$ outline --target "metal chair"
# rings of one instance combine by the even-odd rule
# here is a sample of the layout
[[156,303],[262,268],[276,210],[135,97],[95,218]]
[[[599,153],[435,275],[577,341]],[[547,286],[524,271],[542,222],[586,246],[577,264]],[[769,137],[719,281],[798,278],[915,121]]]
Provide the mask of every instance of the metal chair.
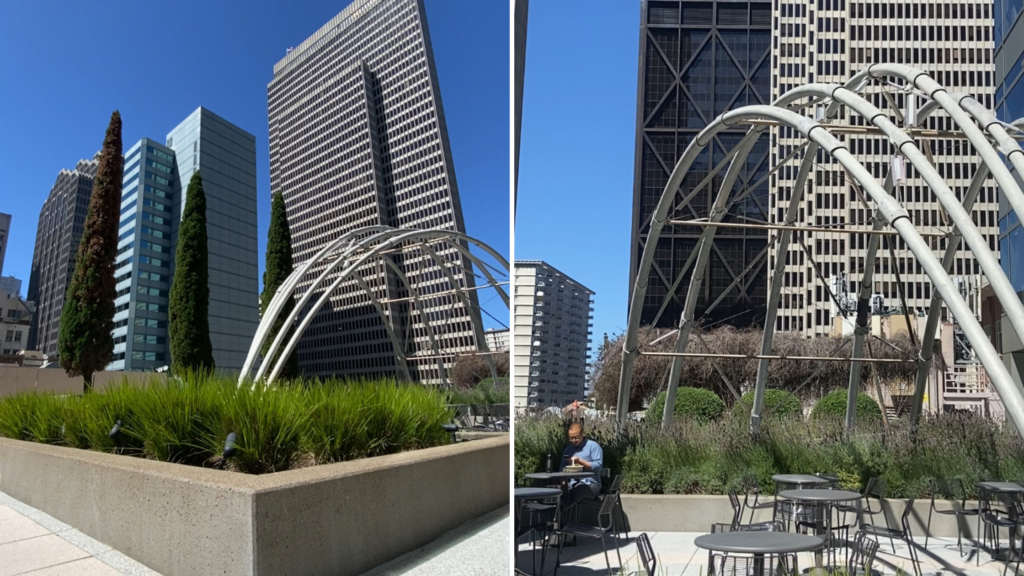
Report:
[[[628,542],[628,530],[625,524],[625,516],[621,501],[621,484],[623,476],[619,473],[609,483],[605,483],[602,479],[602,491],[603,493],[594,498],[583,499],[578,502],[580,507],[587,506],[595,507],[599,508],[604,499],[609,495],[616,495],[616,507],[613,511],[613,519],[616,529],[614,533],[617,535],[621,534]],[[604,472],[608,469],[602,469],[602,476],[604,476]],[[622,518],[622,525],[617,521]],[[618,517],[615,516],[614,512],[618,512]],[[577,521],[579,516],[577,512]]]
[[542,542],[541,549],[541,574],[546,560],[546,553],[560,505],[561,495],[558,495],[540,502],[528,502],[517,508],[516,521],[516,543],[524,536],[529,535],[532,548],[531,557],[533,572],[537,574],[536,559],[538,533]]
[[[761,495],[760,486],[756,478],[752,476],[745,476],[742,480],[742,485],[744,492],[743,509],[750,509],[750,523],[753,523],[754,515],[757,510],[772,509],[774,519],[776,503],[773,495],[772,501],[758,502]],[[753,495],[753,503],[749,501]]]
[[[932,479],[930,483],[931,491],[931,500],[928,519],[926,527],[926,537],[924,546],[927,551],[928,540],[930,536],[930,526],[933,513],[956,516],[958,533],[958,548],[961,556],[963,556],[962,541],[962,524],[967,516],[975,516],[979,515],[979,508],[966,508],[966,492],[961,479]],[[941,499],[953,502],[954,508],[949,510],[942,510],[935,508],[937,494]],[[956,500],[959,500],[959,508],[956,507]]]
[[862,532],[858,532],[855,537],[852,552],[847,559],[846,566],[847,576],[871,575],[871,567],[879,546],[878,542],[870,539],[866,533]]
[[[887,537],[892,541],[898,538],[907,544],[916,575],[921,576],[919,561],[917,557],[909,520],[915,498],[910,496],[907,501],[901,517],[901,521],[902,529],[897,529],[866,524],[861,524],[861,532],[874,537],[877,541],[879,537]],[[893,543],[894,554],[895,548]]]
[[[870,478],[864,489],[862,500],[866,503],[866,507],[862,507],[860,500],[852,504],[836,504],[835,509],[844,514],[852,512],[855,516],[854,521],[850,524],[855,526],[863,524],[863,514],[870,516],[872,526],[874,523],[874,519],[877,514],[881,513],[886,523],[886,528],[891,528],[888,517],[884,512],[882,506],[882,502],[885,498],[886,486],[886,481],[878,478]],[[876,506],[872,507],[871,499],[874,499]],[[894,542],[891,542],[894,554],[895,548]]]
[[[596,538],[600,540],[606,561],[609,576],[612,574],[607,548],[604,537],[613,526],[614,520],[612,512],[619,496],[610,494],[603,499],[598,515],[598,526],[571,523],[556,529],[555,533],[559,535],[559,545],[554,572],[556,576],[560,561],[560,556],[566,535],[571,535],[575,537],[585,537]],[[621,571],[622,563],[619,548],[616,542],[615,548]]]
[[642,567],[646,572],[648,576],[655,576],[657,564],[657,560],[652,547],[647,533],[641,533],[636,541]]
[[982,536],[982,547],[986,546],[991,539],[993,556],[999,554],[1000,549],[999,540],[999,530],[1006,527],[1009,532],[1010,547],[1011,553],[1017,554],[1015,543],[1015,536],[1022,523],[1021,502],[1016,496],[1004,493],[993,493],[984,489],[979,495],[979,509],[980,519],[984,528]]

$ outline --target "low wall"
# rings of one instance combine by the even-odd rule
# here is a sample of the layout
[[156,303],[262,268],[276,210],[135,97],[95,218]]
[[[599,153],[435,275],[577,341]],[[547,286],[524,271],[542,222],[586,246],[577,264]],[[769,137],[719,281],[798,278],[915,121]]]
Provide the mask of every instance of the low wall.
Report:
[[[636,495],[624,494],[621,499],[630,531],[641,532],[669,531],[674,532],[708,532],[712,523],[730,523],[733,512],[727,496],[703,495]],[[911,514],[911,530],[915,537],[925,537],[931,499],[917,499]],[[957,537],[956,516],[933,513],[931,524],[931,537]],[[882,506],[892,527],[897,528],[901,526],[900,521],[904,508],[904,499],[883,500]],[[973,536],[976,531],[976,518],[968,517],[963,526],[965,536]],[[771,509],[758,511],[754,516],[754,522],[771,520]],[[865,515],[865,522],[885,526],[885,520],[880,512],[873,520]],[[947,501],[936,501],[936,508],[940,510],[952,509]],[[746,523],[750,521],[750,513],[747,509],[742,520]],[[968,502],[968,508],[977,508],[977,502]]]
[[509,434],[500,434],[469,442],[373,458],[257,476],[166,463],[0,438],[0,491],[45,512],[167,576],[211,573],[243,576],[275,574],[355,575],[423,546],[444,533],[509,503]]
[[[14,365],[0,365],[0,397],[26,392],[51,392],[59,394],[83,394],[84,380],[81,376],[70,378],[63,369],[44,369],[33,367],[22,367]],[[144,384],[154,379],[164,380],[166,375],[149,372],[102,371],[93,374],[93,382],[95,390],[102,390],[112,383],[120,383],[124,377],[137,384]]]

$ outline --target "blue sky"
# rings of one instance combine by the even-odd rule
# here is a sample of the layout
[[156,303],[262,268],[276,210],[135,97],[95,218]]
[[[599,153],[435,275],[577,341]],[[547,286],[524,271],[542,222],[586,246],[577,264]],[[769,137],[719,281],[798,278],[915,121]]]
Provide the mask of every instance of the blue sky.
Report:
[[[267,105],[267,87],[274,64],[350,3],[346,0],[294,0],[287,2],[240,0],[152,2],[116,1],[88,2],[66,1],[0,3],[0,168],[0,211],[14,215],[3,274],[18,276],[27,288],[39,211],[61,168],[73,168],[79,159],[90,158],[100,148],[112,110],[121,111],[125,149],[144,136],[163,141],[168,131],[201,105],[256,136],[260,271],[262,277],[270,198]],[[506,3],[472,0],[425,0],[427,15],[467,231],[509,256],[509,10]],[[508,310],[490,289],[479,296],[487,311],[508,324]],[[484,325],[490,329],[499,325],[485,314]]]
[[630,226],[633,187],[640,2],[625,1],[588,3],[568,2],[530,2],[516,221],[515,259],[545,261],[596,292],[593,331],[594,351],[605,331],[611,335],[625,328],[627,311]]

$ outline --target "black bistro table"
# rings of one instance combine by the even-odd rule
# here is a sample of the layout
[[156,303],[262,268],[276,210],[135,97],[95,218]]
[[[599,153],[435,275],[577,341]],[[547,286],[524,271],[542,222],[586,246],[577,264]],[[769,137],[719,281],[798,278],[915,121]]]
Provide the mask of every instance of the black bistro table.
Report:
[[[527,532],[521,524],[522,516],[520,509],[523,502],[544,500],[548,498],[559,498],[562,491],[558,488],[530,487],[517,488],[513,491],[516,502],[516,546],[518,549],[518,537]],[[541,565],[541,572],[543,572],[544,560],[544,554],[542,554]],[[535,557],[536,551],[534,547],[534,570],[536,570]]]
[[[993,481],[977,482],[974,487],[980,492],[986,492],[990,494],[1006,496],[1010,494],[1019,498],[1024,497],[1024,487],[1014,482]],[[1014,544],[1015,540],[1012,536],[1010,539],[1010,550],[1006,553],[993,554],[993,558],[998,559],[1005,559],[1015,554]],[[978,516],[978,533],[981,534],[981,523],[985,510],[981,510]]]
[[838,482],[829,478],[824,478],[819,476],[802,474],[779,474],[771,477],[777,484],[786,484],[802,486],[805,485],[810,485],[833,484]]
[[555,480],[559,481],[564,480],[579,479],[593,477],[595,473],[591,472],[541,472],[539,473],[534,473],[526,474],[525,478],[536,480],[550,481]]
[[[822,506],[824,511],[820,518],[815,516],[816,534],[820,536],[830,533],[832,515],[831,508],[834,504],[842,502],[857,501],[862,497],[860,493],[850,491],[822,489],[799,489],[797,490],[787,490],[779,493],[780,498],[809,504]],[[816,566],[821,566],[822,552],[819,548],[815,553]]]
[[[726,532],[707,534],[697,537],[694,542],[697,547],[714,552],[748,554],[754,556],[754,570],[756,574],[764,574],[764,555],[772,556],[790,554],[820,549],[824,544],[824,540],[818,536],[781,532],[745,532]],[[709,567],[709,576],[715,576],[713,563]],[[796,561],[792,570],[797,571]]]

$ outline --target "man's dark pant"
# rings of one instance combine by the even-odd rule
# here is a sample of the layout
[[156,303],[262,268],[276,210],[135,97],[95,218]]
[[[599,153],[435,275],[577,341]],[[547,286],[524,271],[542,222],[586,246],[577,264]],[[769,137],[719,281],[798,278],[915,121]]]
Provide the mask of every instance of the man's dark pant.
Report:
[[591,484],[582,482],[578,482],[568,489],[568,505],[572,505],[578,503],[580,500],[596,498],[600,492],[600,485],[595,483]]

